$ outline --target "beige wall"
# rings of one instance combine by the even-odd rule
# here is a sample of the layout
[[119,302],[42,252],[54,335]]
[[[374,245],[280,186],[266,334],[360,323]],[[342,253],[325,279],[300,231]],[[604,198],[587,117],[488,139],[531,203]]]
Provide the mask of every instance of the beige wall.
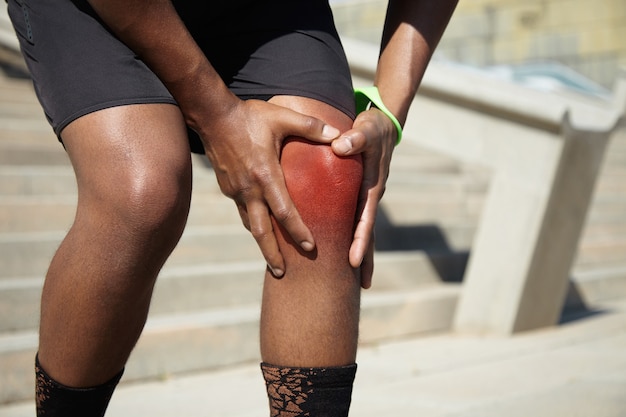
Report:
[[[608,87],[612,86],[620,67],[626,67],[626,0],[461,0],[439,49],[439,53],[452,60],[479,66],[499,64],[514,64],[531,61],[556,61],[567,65],[594,80]],[[338,26],[342,34],[376,42],[380,37],[380,28],[387,1],[375,0],[353,0],[337,3],[334,7]]]
[[336,24],[339,31],[342,35],[379,44],[386,9],[387,0],[335,0],[335,2],[331,1]]

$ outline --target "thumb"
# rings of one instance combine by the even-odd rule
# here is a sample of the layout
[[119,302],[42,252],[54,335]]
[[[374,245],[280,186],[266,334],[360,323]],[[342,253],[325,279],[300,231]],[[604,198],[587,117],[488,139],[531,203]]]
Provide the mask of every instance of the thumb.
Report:
[[332,142],[331,146],[334,152],[338,156],[346,156],[358,154],[364,151],[366,143],[366,137],[363,132],[355,129],[353,129],[346,132]]
[[352,154],[354,147],[351,138],[347,133],[346,133],[332,142],[331,147],[334,153],[338,156],[347,156]]
[[283,128],[284,133],[288,135],[298,136],[315,142],[328,143],[337,138],[341,134],[340,130],[315,117],[305,115],[289,109],[285,109],[287,114],[282,119],[284,123]]

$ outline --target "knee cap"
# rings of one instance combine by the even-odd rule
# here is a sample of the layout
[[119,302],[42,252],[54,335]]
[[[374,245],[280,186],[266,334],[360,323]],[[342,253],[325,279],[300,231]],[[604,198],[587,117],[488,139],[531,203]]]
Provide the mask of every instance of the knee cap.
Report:
[[316,144],[297,138],[286,140],[281,157],[281,162],[288,191],[305,223],[311,230],[316,241],[324,240],[331,241],[335,245],[349,247],[354,229],[357,202],[363,174],[361,156],[337,157],[328,145]]

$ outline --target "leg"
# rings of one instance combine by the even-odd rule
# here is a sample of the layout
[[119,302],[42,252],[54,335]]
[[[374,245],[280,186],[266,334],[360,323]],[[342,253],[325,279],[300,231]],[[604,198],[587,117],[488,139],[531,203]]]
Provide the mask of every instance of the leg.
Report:
[[[357,346],[360,290],[360,282],[357,273],[349,264],[348,255],[353,233],[357,200],[362,174],[360,158],[337,158],[328,145],[312,145],[296,138],[285,143],[281,160],[289,191],[304,220],[311,229],[317,242],[317,251],[312,256],[301,252],[281,230],[278,234],[280,247],[286,261],[286,274],[280,281],[266,272],[261,323],[261,349],[263,362],[286,367],[305,367],[309,368],[338,367],[354,364]],[[350,118],[328,105],[308,99],[285,97],[274,97],[275,102],[318,117],[343,130],[349,129],[352,124]]]
[[[309,144],[298,140],[291,140],[284,146],[281,162],[290,194],[307,225],[311,228],[317,243],[317,251],[314,257],[307,256],[297,250],[283,234],[279,233],[281,250],[286,260],[287,270],[283,279],[277,280],[267,272],[264,287],[261,343],[262,357],[265,362],[288,364],[292,366],[336,366],[351,363],[355,361],[358,328],[360,284],[356,272],[349,265],[348,254],[353,232],[357,198],[362,175],[360,161],[354,158],[346,159],[335,157],[329,146]],[[351,120],[344,114],[325,104],[311,100],[298,98],[276,97],[278,103],[318,117],[342,129],[351,128]]]
[[122,369],[143,328],[156,275],[182,235],[189,207],[191,188],[191,162],[184,123],[177,107],[166,104],[151,104],[110,108],[81,117],[67,127],[62,135],[76,174],[78,187],[78,204],[75,221],[51,262],[43,290],[41,313],[39,359],[47,374],[59,383],[71,387],[90,387],[105,383]]

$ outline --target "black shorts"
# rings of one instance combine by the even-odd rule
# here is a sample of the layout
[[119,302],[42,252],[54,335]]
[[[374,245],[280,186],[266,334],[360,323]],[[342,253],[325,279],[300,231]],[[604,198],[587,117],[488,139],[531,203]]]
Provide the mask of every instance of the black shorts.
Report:
[[[327,0],[225,0],[219,1],[173,0],[174,5],[194,38],[232,92],[242,98],[267,98],[277,95],[293,95],[316,99],[331,105],[352,117],[355,113],[351,79],[348,65],[333,22],[332,13]],[[109,31],[85,0],[8,0],[8,11],[16,32],[39,99],[48,120],[59,138],[63,129],[74,120],[88,113],[119,105],[155,103],[176,103],[164,85],[141,60]],[[190,131],[190,144],[194,152],[203,152],[198,136]]]

